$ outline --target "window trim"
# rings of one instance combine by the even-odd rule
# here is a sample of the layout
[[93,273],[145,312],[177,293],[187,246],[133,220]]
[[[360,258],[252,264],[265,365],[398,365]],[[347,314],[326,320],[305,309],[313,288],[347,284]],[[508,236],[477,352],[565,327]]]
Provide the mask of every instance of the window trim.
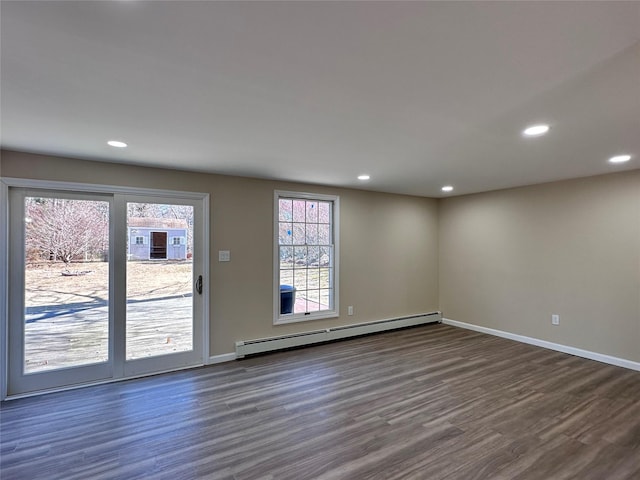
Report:
[[[273,217],[273,325],[280,325],[339,317],[339,246],[340,232],[339,227],[340,197],[336,195],[321,194],[280,190],[274,190]],[[280,198],[292,198],[306,200],[329,201],[333,205],[331,222],[333,246],[333,277],[332,281],[333,309],[306,313],[308,314],[294,314],[280,315],[280,278],[279,223],[279,202]]]

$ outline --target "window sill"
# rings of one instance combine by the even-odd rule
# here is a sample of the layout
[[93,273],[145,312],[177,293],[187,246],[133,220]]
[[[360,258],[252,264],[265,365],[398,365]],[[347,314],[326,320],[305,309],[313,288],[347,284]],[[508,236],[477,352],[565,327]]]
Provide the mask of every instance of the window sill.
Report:
[[275,318],[273,322],[274,325],[284,325],[289,324],[306,322],[316,320],[328,319],[335,318],[339,317],[339,313],[335,310],[332,311],[314,312],[307,315],[303,314],[297,314],[282,316]]

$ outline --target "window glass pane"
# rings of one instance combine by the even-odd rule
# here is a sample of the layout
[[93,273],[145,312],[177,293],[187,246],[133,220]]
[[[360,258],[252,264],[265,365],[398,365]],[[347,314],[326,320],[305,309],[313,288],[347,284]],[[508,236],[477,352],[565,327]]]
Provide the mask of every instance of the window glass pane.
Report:
[[284,269],[280,271],[280,285],[293,285],[293,270],[291,269]]
[[330,227],[330,225],[326,224],[321,224],[319,225],[318,226],[318,244],[321,245],[327,245],[331,244]]
[[306,243],[309,245],[317,245],[318,243],[318,225],[316,224],[307,224],[306,227]]
[[293,200],[293,222],[305,222],[306,218],[306,201],[302,200]]
[[331,287],[331,280],[330,276],[331,272],[331,269],[327,268],[322,268],[318,270],[319,274],[319,288],[327,289]]
[[320,291],[320,301],[321,309],[326,310],[326,309],[330,309],[332,308],[331,301],[331,290],[327,289],[323,289],[321,290]]
[[108,361],[109,315],[108,307],[109,299],[109,203],[104,201],[25,197],[25,206],[24,327],[24,374],[33,373]]
[[292,244],[293,240],[293,224],[289,223],[279,223],[279,244],[284,245],[288,244]]
[[309,246],[308,248],[307,259],[307,265],[311,267],[318,267],[319,247],[315,246]]
[[332,248],[330,247],[319,247],[319,265],[323,267],[330,266],[331,266],[332,262],[330,261],[332,260],[331,256]]
[[290,222],[292,221],[293,215],[292,200],[288,199],[279,199],[279,221]]
[[309,269],[307,270],[308,274],[308,279],[307,277],[308,283],[308,288],[311,289],[319,289],[320,287],[319,281],[320,279],[320,273],[319,269]]
[[[294,272],[294,286],[297,290],[301,291],[306,290],[307,286],[307,269],[295,269]],[[304,292],[298,292],[303,296],[305,296],[301,294]]]
[[320,290],[309,290],[306,292],[307,304],[307,312],[317,311],[321,310],[320,309]]
[[280,246],[280,269],[287,268],[292,268],[293,264],[293,247],[289,246]]
[[305,235],[305,223],[293,223],[293,245],[305,245],[306,236]]
[[306,268],[307,262],[307,246],[297,246],[293,248],[293,255],[295,266],[294,268]]
[[309,201],[306,205],[306,222],[309,223],[317,223],[318,221],[318,209],[317,202]]
[[328,202],[318,202],[318,219],[319,223],[329,224],[331,219],[331,204]]
[[304,296],[304,292],[300,292],[302,293],[301,295],[299,291],[296,294],[296,299],[294,307],[294,313],[304,313],[308,311],[307,308],[307,302],[305,297]]
[[128,245],[126,271],[127,275],[126,294],[126,360],[132,360],[193,350],[193,302],[191,297],[193,281],[193,237],[194,207],[188,205],[145,203],[127,203],[127,225],[130,235],[145,236],[149,239],[147,244]]

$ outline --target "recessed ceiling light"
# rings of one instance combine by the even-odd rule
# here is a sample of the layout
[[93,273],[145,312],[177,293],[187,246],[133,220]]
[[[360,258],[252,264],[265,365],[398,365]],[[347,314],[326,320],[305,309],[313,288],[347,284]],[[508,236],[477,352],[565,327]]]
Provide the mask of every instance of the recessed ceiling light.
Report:
[[440,189],[444,192],[450,192],[454,190],[453,186],[449,185],[445,185],[447,186],[444,186]]
[[614,164],[623,163],[628,161],[631,159],[631,155],[625,155],[627,154],[623,155],[620,155],[614,156],[609,159],[609,162]]
[[364,174],[357,176],[358,180],[365,181],[370,179],[370,176],[365,174]]
[[526,128],[522,133],[525,136],[538,136],[546,134],[549,130],[550,129],[549,125],[544,124],[540,124],[538,125],[534,125]]
[[111,140],[107,142],[107,144],[113,147],[119,148],[123,148],[127,147],[127,144],[124,142],[115,140]]

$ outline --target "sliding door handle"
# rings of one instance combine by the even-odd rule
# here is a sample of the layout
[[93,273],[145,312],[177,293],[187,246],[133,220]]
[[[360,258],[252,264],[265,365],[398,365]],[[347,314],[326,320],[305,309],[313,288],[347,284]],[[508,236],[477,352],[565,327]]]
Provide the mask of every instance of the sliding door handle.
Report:
[[202,294],[203,281],[202,276],[203,275],[199,275],[197,281],[196,279],[195,288],[198,294]]

